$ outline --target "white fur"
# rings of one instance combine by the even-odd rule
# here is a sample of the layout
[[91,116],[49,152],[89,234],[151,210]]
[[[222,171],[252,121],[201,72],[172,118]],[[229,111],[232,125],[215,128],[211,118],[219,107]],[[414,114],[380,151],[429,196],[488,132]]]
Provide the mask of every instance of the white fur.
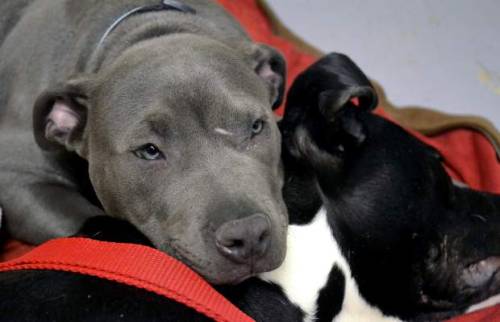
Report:
[[346,281],[344,300],[341,311],[333,320],[337,322],[367,321],[374,322],[382,321],[387,322],[401,321],[395,318],[384,316],[380,310],[370,305],[361,297],[356,282],[351,275],[349,266],[332,234],[326,218],[326,210],[322,208],[310,224],[301,226],[291,225],[289,228],[287,242],[287,253],[284,263],[277,270],[259,276],[264,280],[274,283],[282,287],[290,301],[301,308],[305,314],[305,321],[314,321],[317,308],[316,303],[320,291],[325,285],[332,267],[336,264],[344,274]]
[[232,136],[235,135],[231,132],[227,130],[220,128],[215,128],[214,131],[219,134],[226,136]]

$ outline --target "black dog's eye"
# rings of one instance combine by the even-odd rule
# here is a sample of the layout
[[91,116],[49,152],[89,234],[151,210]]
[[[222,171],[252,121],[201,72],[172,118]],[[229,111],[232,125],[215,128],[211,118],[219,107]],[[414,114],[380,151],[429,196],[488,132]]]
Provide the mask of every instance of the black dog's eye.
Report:
[[265,123],[264,120],[260,119],[259,119],[255,121],[252,126],[252,136],[255,136],[259,134],[263,131]]
[[142,146],[133,152],[137,157],[146,160],[151,161],[155,160],[164,159],[164,155],[163,154],[155,145],[151,144],[147,144]]

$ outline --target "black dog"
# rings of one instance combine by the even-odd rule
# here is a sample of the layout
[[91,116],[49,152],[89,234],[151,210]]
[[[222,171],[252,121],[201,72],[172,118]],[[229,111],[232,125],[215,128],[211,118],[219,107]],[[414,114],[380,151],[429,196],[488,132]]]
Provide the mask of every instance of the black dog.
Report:
[[[442,167],[439,154],[410,135],[398,126],[370,113],[377,103],[375,92],[364,75],[346,56],[331,53],[299,76],[289,94],[287,110],[281,125],[284,141],[282,152],[286,178],[284,195],[290,215],[287,256],[283,265],[277,270],[237,285],[217,288],[239,307],[258,321],[362,321],[395,320],[436,321],[464,312],[472,305],[500,292],[500,197],[454,186]],[[150,293],[90,277],[58,272],[32,272],[0,273],[0,312],[12,319],[31,321],[39,319],[72,320],[116,320],[121,316],[128,320],[196,321],[204,319],[195,313]],[[94,219],[84,227],[81,234],[100,239],[148,244],[148,240],[128,224],[101,217]],[[358,98],[358,108],[351,102],[354,97]]]
[[[455,186],[443,168],[439,153],[416,139],[398,126],[371,113],[377,104],[376,94],[365,76],[351,60],[343,55],[331,54],[318,62],[297,78],[290,92],[286,114],[281,125],[284,142],[283,157],[287,172],[284,194],[291,218],[286,262],[277,270],[262,277],[281,286],[291,301],[298,304],[310,319],[314,316],[320,321],[376,321],[391,316],[406,320],[439,320],[465,311],[472,305],[500,293],[500,197]],[[351,100],[358,97],[359,108]]]

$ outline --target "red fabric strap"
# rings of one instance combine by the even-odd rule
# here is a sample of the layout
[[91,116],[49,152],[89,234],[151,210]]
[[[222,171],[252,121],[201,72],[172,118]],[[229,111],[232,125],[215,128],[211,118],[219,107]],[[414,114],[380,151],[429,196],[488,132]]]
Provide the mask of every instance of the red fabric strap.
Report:
[[98,277],[147,290],[176,301],[189,307],[217,321],[224,322],[249,322],[254,321],[242,312],[216,291],[202,278],[179,261],[155,249],[140,245],[105,242],[82,238],[63,238],[50,241],[34,249],[30,252],[19,258],[0,264],[0,272],[20,270],[53,270],[71,272]]

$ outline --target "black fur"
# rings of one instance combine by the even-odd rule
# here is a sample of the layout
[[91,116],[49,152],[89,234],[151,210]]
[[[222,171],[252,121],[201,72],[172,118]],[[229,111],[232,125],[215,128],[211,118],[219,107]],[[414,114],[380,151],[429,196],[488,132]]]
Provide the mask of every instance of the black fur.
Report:
[[346,283],[344,274],[340,268],[336,265],[334,265],[329,275],[327,283],[324,288],[320,292],[317,301],[317,305],[316,322],[331,322],[336,315],[341,311],[344,298]]
[[181,321],[212,321],[191,309],[150,292],[137,288],[83,275],[65,272],[49,271],[17,271],[1,273],[0,294],[0,321],[17,321],[21,322],[44,321],[164,321],[176,322]]
[[283,292],[280,287],[263,281],[257,278],[253,278],[235,286],[222,286],[217,288],[223,295],[244,312],[245,312],[255,320],[262,322],[297,322],[303,320],[303,312],[289,301]]
[[[443,318],[464,310],[472,304],[500,292],[500,196],[456,187],[444,170],[439,153],[413,137],[400,127],[370,112],[376,105],[375,91],[361,72],[350,59],[343,55],[331,54],[322,59],[297,78],[290,92],[289,101],[281,127],[287,152],[305,167],[304,173],[314,172],[314,179],[301,177],[297,185],[290,177],[294,172],[287,173],[288,190],[297,193],[317,187],[327,210],[329,223],[365,299],[386,314],[406,319],[417,319],[422,316]],[[363,93],[358,107],[351,101],[352,93]],[[490,267],[483,270],[479,263],[485,259]],[[304,219],[291,217],[290,223],[302,223]],[[326,95],[334,99],[320,99]]]

